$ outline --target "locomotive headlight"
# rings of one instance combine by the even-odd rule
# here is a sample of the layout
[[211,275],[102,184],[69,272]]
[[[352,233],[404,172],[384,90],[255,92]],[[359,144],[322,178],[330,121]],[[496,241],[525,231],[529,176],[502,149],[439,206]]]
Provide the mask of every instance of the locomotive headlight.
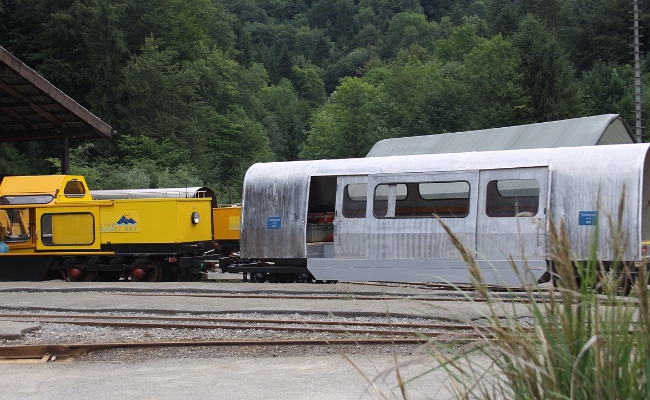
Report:
[[200,214],[197,212],[193,212],[191,215],[191,222],[194,224],[198,224],[200,220]]

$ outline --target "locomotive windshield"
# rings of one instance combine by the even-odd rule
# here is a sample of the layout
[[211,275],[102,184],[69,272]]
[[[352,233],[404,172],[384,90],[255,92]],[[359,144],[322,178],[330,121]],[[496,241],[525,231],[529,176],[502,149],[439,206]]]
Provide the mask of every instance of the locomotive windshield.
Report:
[[0,203],[3,204],[21,205],[25,204],[47,204],[51,202],[55,197],[51,195],[45,194],[43,195],[35,195],[13,196],[4,196],[0,197]]

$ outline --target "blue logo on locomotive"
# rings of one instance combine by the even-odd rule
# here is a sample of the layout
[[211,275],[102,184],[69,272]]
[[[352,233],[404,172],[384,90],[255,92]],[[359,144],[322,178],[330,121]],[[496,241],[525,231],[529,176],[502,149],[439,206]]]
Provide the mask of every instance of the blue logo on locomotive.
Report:
[[118,225],[134,225],[138,223],[133,219],[129,215],[128,218],[126,214],[122,216],[117,222]]

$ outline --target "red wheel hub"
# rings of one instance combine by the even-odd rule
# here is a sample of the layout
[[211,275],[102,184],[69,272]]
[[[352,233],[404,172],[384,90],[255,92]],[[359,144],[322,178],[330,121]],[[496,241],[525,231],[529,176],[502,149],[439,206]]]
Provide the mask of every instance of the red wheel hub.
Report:
[[76,279],[80,278],[82,275],[84,270],[76,268],[72,268],[68,270],[68,275],[73,278]]
[[140,279],[144,277],[146,273],[146,271],[140,268],[135,268],[132,273],[132,275],[138,279]]

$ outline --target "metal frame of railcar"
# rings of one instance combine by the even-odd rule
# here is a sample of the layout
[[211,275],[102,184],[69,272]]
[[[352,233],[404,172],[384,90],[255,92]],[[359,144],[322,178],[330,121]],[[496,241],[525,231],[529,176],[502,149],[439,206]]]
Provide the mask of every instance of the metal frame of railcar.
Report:
[[[397,202],[394,186],[401,183],[469,182],[469,204],[464,218],[441,218],[475,253],[488,283],[520,283],[521,266],[527,263],[529,270],[528,281],[539,278],[547,269],[547,231],[549,218],[565,221],[573,252],[578,259],[587,259],[591,241],[599,240],[598,255],[601,260],[614,260],[616,256],[629,262],[642,259],[641,242],[650,239],[650,205],[650,185],[645,184],[649,171],[648,144],[620,145],[366,158],[360,159],[303,161],[256,164],[250,168],[245,177],[242,209],[241,256],[251,258],[303,260],[316,279],[331,280],[439,281],[468,282],[469,276],[458,252],[451,248],[438,220],[433,215],[412,218],[391,214],[378,217],[374,209],[373,196],[378,185],[387,184],[388,202]],[[515,182],[519,179],[534,180],[538,185],[538,212],[523,211],[508,219],[487,216],[488,185],[499,180]],[[333,242],[307,243],[307,221],[309,209],[323,201],[335,210]],[[368,183],[365,217],[353,223],[341,214],[341,195],[347,183]],[[625,243],[611,244],[612,226],[619,226],[625,234]],[[616,218],[623,193],[624,209],[620,222]],[[511,258],[520,269],[516,272],[511,267]]]

